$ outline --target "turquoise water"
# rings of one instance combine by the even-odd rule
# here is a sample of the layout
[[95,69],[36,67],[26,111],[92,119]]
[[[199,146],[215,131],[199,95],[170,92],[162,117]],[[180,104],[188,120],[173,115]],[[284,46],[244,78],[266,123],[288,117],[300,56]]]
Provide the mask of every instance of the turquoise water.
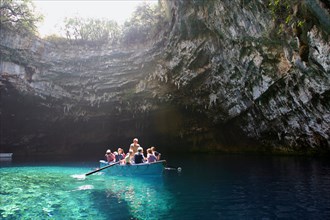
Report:
[[100,172],[81,179],[81,174],[87,173],[98,166],[98,162],[74,162],[70,163],[60,162],[47,163],[43,162],[14,162],[7,164],[0,163],[1,184],[0,189],[0,219],[128,219],[198,219],[202,218],[215,219],[330,219],[330,162],[326,159],[318,159],[295,157],[284,157],[221,155],[216,156],[200,155],[187,156],[183,159],[175,158],[169,154],[167,162],[174,167],[182,166],[182,172],[173,171],[166,171],[162,177],[112,177]]
[[36,165],[36,166],[5,167],[0,169],[1,175],[0,198],[1,198],[0,219],[158,219],[152,215],[156,209],[159,216],[164,216],[171,208],[172,195],[164,189],[163,181],[163,177],[136,178],[110,177],[101,173],[95,174],[86,178],[81,178],[81,175],[91,170],[87,167],[59,166]]

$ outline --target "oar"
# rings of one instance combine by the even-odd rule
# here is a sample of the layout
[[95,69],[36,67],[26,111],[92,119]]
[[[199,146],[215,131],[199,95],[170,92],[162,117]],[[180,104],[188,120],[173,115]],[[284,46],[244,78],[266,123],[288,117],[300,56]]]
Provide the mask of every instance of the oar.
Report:
[[85,176],[87,176],[95,173],[110,167],[120,163],[120,161],[113,163],[104,167],[98,169],[85,174]]
[[169,166],[170,167],[165,167],[165,170],[174,170],[180,172],[182,171],[182,168],[180,167],[177,168]]

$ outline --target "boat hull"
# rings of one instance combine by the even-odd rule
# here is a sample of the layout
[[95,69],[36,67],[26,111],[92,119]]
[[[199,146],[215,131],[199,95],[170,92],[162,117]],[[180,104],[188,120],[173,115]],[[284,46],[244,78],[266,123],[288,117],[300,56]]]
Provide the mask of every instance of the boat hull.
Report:
[[12,160],[12,157],[13,153],[0,153],[0,161],[3,162],[7,162]]
[[12,158],[13,153],[0,153],[0,158]]
[[[118,176],[144,176],[148,175],[149,176],[157,176],[162,175],[165,166],[166,160],[161,160],[163,161],[159,161],[152,163],[135,164],[127,165],[117,164],[108,168],[103,170],[105,172],[108,174]],[[104,167],[110,164],[105,161],[101,160],[100,163],[100,168]]]

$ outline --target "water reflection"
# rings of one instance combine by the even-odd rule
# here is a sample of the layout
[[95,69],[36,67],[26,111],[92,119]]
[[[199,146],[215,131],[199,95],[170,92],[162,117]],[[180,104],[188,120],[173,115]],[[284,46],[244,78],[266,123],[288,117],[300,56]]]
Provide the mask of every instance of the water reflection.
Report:
[[173,196],[165,189],[163,181],[163,177],[108,177],[105,183],[105,187],[108,197],[115,195],[120,201],[124,201],[128,206],[130,215],[138,219],[158,219],[167,215],[170,211],[172,207]]

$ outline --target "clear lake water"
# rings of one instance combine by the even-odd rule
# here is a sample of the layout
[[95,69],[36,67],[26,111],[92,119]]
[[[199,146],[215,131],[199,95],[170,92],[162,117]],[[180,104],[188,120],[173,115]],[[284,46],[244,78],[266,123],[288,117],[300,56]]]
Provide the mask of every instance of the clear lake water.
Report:
[[179,158],[169,154],[166,158],[169,166],[182,168],[181,173],[174,170],[166,170],[162,176],[156,177],[112,177],[99,172],[84,178],[77,178],[99,166],[98,160],[69,162],[65,161],[16,161],[0,163],[0,219],[91,219],[95,220],[116,219],[330,219],[330,161],[326,158],[317,158],[274,156],[214,155],[185,155]]

